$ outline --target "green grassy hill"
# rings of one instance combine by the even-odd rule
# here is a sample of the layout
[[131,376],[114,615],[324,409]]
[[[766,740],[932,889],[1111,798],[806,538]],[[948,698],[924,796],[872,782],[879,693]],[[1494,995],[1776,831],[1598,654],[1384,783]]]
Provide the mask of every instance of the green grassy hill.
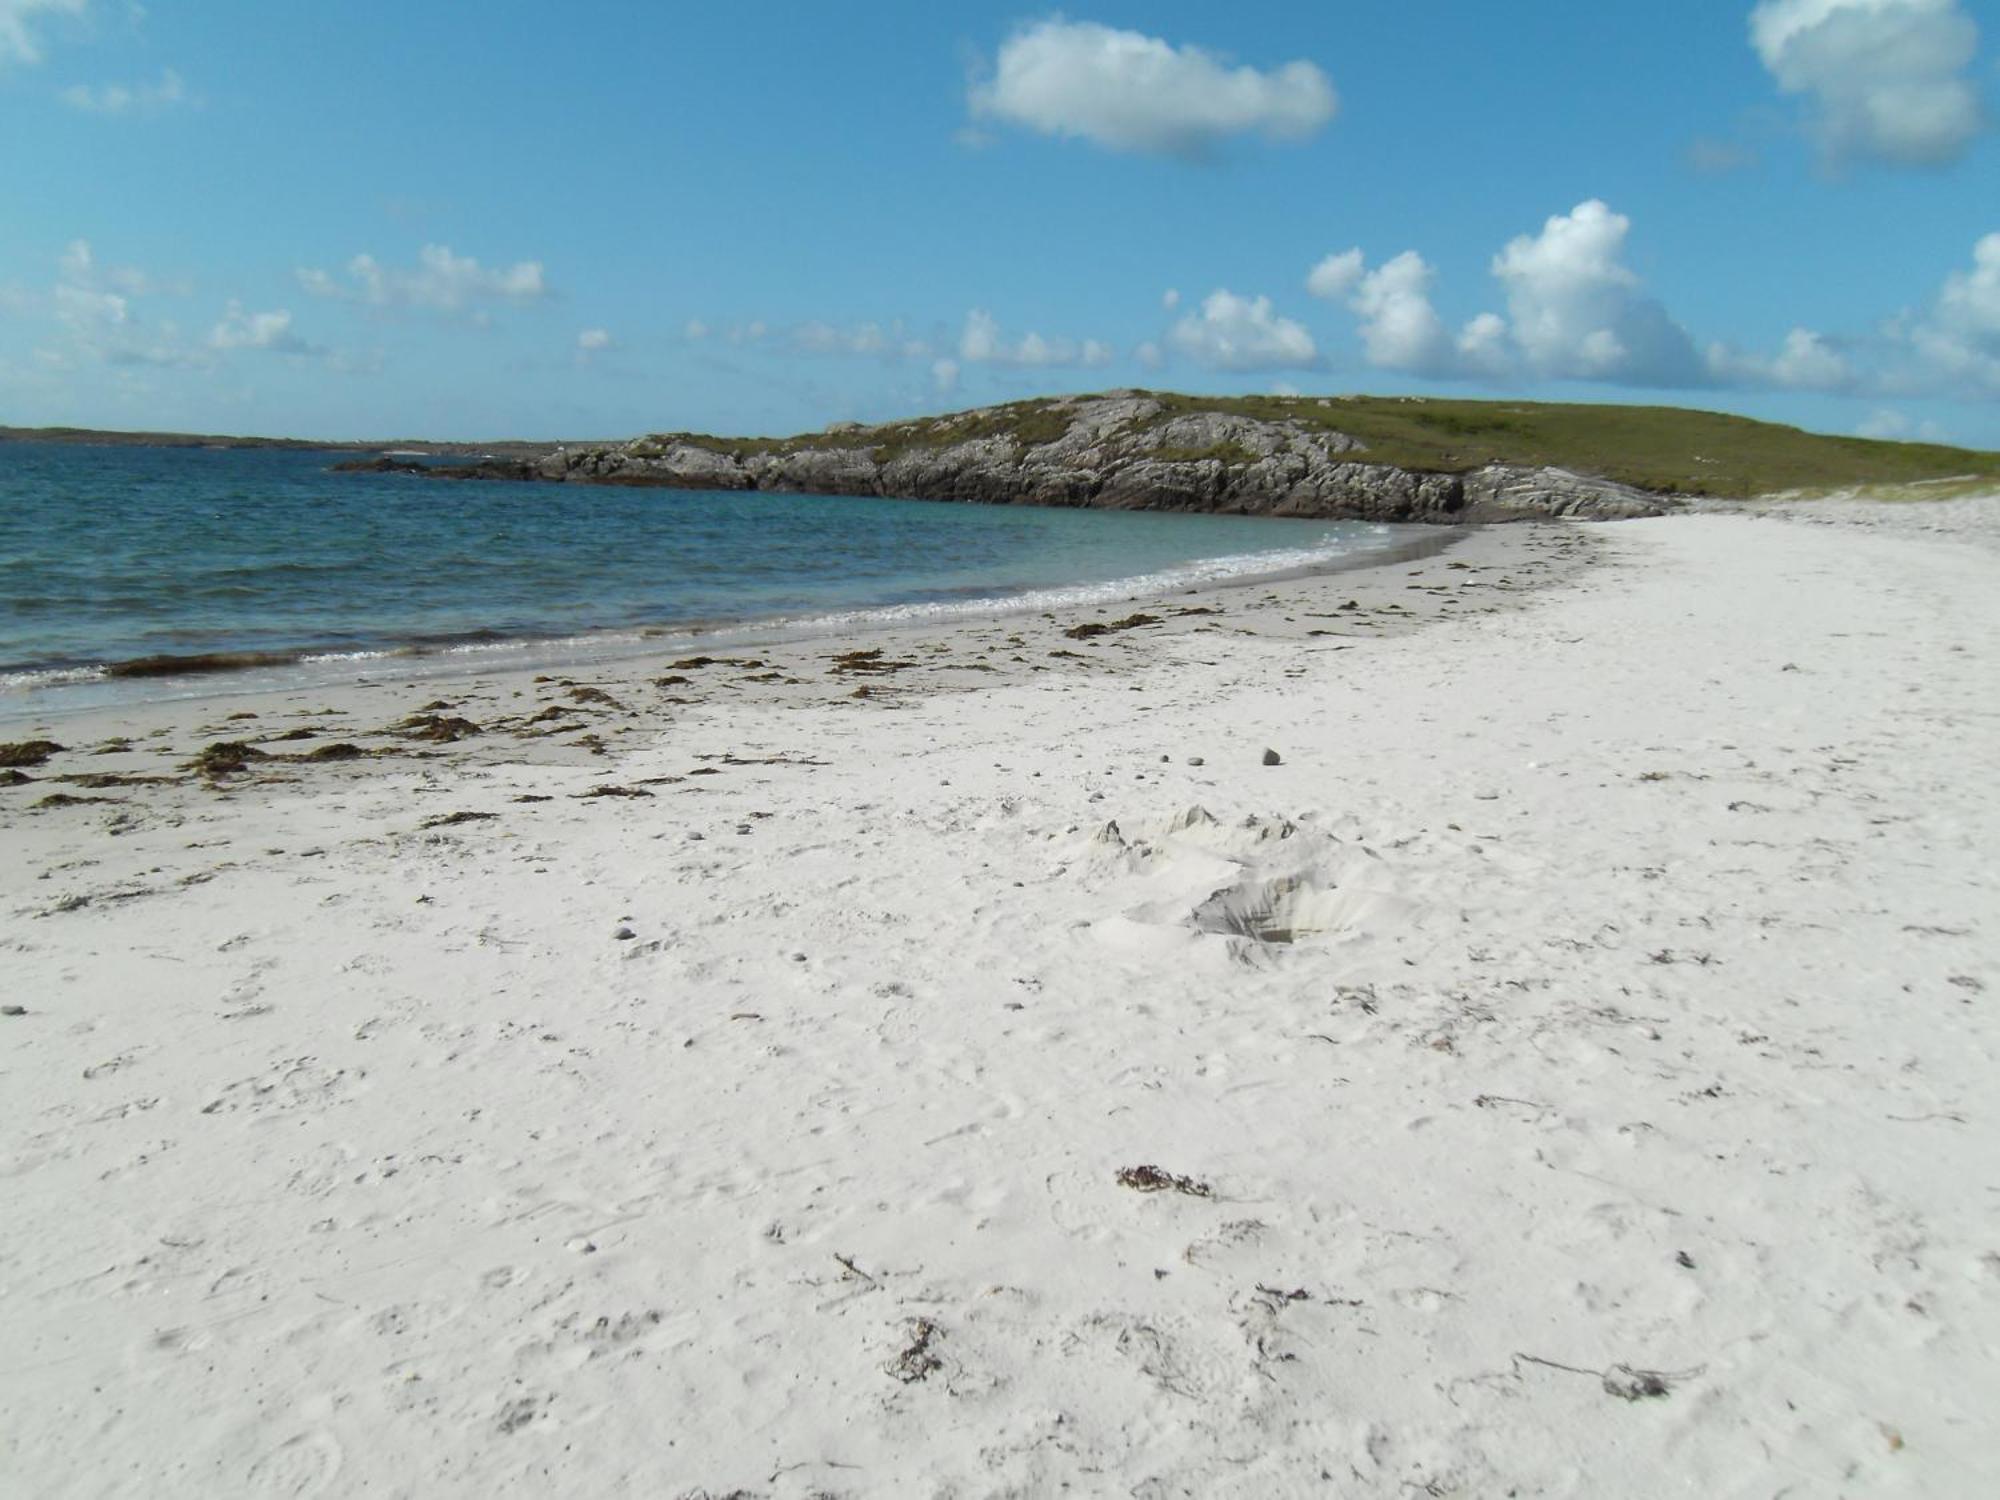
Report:
[[[1340,431],[1368,445],[1356,458],[1420,471],[1461,472],[1493,463],[1560,467],[1662,493],[1737,498],[1787,491],[1824,492],[1855,487],[1940,486],[1959,479],[1981,486],[2000,482],[2000,453],[1819,434],[1733,415],[1667,407],[1381,397],[1220,397],[1142,392],[1162,405],[1151,426],[1188,413],[1219,412]],[[1083,397],[1031,399],[952,414],[781,438],[720,438],[682,433],[656,437],[652,443],[690,442],[735,456],[826,448],[869,448],[881,462],[913,449],[1007,434],[1029,447],[1059,439],[1070,426],[1065,408]],[[1173,457],[1232,457],[1221,452]]]
[[1661,492],[1739,498],[1786,490],[1823,490],[1953,479],[2000,480],[2000,453],[1817,434],[1734,415],[1665,407],[1360,397],[1320,398],[1246,398],[1222,401],[1161,396],[1170,408],[1233,410],[1270,419],[1287,418],[1343,431],[1367,443],[1371,456],[1405,467],[1453,472],[1495,463],[1557,466]]

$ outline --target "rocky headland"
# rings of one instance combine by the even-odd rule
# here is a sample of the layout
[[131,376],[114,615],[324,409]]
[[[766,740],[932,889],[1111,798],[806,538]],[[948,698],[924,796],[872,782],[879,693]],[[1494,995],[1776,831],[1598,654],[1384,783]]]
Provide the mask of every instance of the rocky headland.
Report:
[[1280,411],[1254,412],[1142,392],[1026,402],[870,427],[846,423],[809,437],[769,440],[663,435],[614,444],[558,446],[536,456],[505,455],[445,466],[389,456],[337,464],[341,471],[404,472],[445,479],[498,479],[734,491],[752,490],[973,502],[1442,523],[1486,522],[1549,516],[1616,519],[1662,515],[1681,503],[1672,495],[1550,464],[1490,462],[1423,467],[1386,452],[1340,425],[1344,404],[1335,398],[1273,403]]

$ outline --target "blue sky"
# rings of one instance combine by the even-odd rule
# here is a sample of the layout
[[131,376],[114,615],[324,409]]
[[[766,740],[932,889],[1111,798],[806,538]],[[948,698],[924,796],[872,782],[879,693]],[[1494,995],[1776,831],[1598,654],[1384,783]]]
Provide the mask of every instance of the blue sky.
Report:
[[1702,404],[1811,426],[2000,447],[1999,21],[1984,0],[1683,0],[1671,6],[1438,0],[1093,6],[1058,12],[1016,5],[527,3],[278,5],[240,0],[0,0],[0,422],[347,436],[604,436],[668,429],[779,433],[1046,392],[1128,385],[1224,392],[1423,392]]

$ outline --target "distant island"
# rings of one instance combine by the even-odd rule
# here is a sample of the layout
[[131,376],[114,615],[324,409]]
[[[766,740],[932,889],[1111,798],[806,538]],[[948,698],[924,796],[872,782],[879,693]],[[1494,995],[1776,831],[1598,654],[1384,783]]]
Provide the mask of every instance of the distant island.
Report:
[[881,424],[838,423],[818,433],[780,438],[727,438],[674,431],[614,443],[332,443],[0,428],[0,438],[302,448],[363,454],[333,466],[347,472],[404,472],[423,477],[882,496],[953,501],[1434,522],[1488,521],[1546,514],[1607,519],[1665,514],[1693,497],[1742,499],[1775,493],[1920,486],[1914,493],[1945,493],[2000,482],[2000,453],[1827,435],[1726,414],[1662,407],[1384,397],[1210,397],[1125,389],[1096,395],[1042,398]]
[[109,430],[68,427],[19,427],[0,425],[0,442],[34,442],[96,447],[161,447],[182,449],[267,450],[310,452],[380,453],[386,451],[413,454],[474,457],[538,455],[550,449],[550,443],[513,440],[490,442],[418,439],[368,440],[319,440],[276,437]]

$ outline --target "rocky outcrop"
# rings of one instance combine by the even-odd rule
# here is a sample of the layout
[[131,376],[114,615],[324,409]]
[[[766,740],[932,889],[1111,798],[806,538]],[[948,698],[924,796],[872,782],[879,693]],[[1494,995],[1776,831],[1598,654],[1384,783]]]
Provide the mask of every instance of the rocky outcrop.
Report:
[[845,424],[816,437],[756,444],[670,435],[614,445],[558,448],[533,461],[494,459],[468,465],[432,466],[386,458],[341,464],[339,469],[415,473],[444,478],[495,478],[716,490],[755,490],[954,501],[1447,523],[1557,516],[1607,520],[1664,514],[1678,503],[1666,497],[1554,468],[1488,467],[1465,473],[1422,471],[1370,460],[1365,446],[1347,433],[1293,419],[1265,420],[1229,411],[1174,411],[1144,393],[1120,392],[866,428]]
[[1529,469],[1495,465],[1473,471],[1462,478],[1466,520],[1486,522],[1550,516],[1590,520],[1632,519],[1661,515],[1682,506],[1683,502],[1606,479],[1588,478],[1560,468],[1545,467]]

